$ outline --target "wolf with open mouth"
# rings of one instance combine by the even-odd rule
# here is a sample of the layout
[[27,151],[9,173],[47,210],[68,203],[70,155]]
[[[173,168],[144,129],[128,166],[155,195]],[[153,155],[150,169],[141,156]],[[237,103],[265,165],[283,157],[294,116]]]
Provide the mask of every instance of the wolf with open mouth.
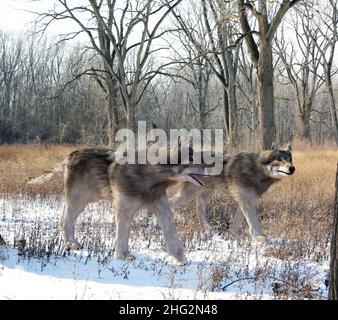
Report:
[[[75,239],[75,221],[88,204],[101,200],[113,201],[115,208],[116,234],[113,246],[117,257],[123,259],[134,259],[129,250],[128,243],[132,220],[136,213],[143,208],[150,208],[155,214],[167,244],[169,254],[173,256],[178,264],[184,264],[186,260],[182,245],[177,235],[166,193],[167,187],[173,183],[182,182],[194,184],[198,189],[204,186],[203,176],[205,171],[202,166],[190,164],[184,165],[180,155],[180,149],[177,149],[179,159],[178,164],[119,164],[115,159],[114,151],[101,148],[91,148],[74,151],[60,164],[50,172],[29,181],[28,184],[41,184],[58,176],[63,173],[66,201],[60,227],[65,240],[65,248],[79,249],[82,245]],[[191,156],[189,151],[189,161]]]

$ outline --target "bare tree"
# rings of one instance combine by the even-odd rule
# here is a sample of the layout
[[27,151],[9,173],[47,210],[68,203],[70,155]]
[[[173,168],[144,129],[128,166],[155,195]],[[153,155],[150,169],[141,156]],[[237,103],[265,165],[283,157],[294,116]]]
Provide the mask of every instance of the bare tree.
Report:
[[[92,61],[86,61],[78,47],[65,49],[63,44],[53,46],[48,38],[41,39],[8,32],[2,32],[0,38],[0,55],[2,59],[0,63],[0,143],[26,142],[33,141],[73,142],[72,143],[85,141],[107,143],[107,124],[106,117],[102,117],[104,106],[102,94],[94,78],[82,77],[74,80],[74,75],[82,73],[85,69],[90,69]],[[90,139],[83,140],[90,135]],[[65,88],[65,82],[69,84]]]
[[207,117],[219,106],[218,101],[213,105],[213,99],[210,95],[210,84],[213,79],[213,71],[206,54],[202,50],[205,44],[203,43],[208,36],[208,30],[203,22],[204,20],[200,18],[202,14],[202,7],[199,2],[198,5],[193,5],[174,13],[178,27],[178,31],[175,35],[174,41],[180,46],[176,49],[174,45],[170,45],[174,53],[173,59],[179,63],[180,67],[179,69],[172,70],[170,76],[177,81],[183,80],[190,85],[193,90],[192,92],[187,91],[186,103],[199,118],[199,125],[202,129],[207,127]]
[[[210,68],[208,64],[204,62],[202,57],[196,60],[196,64],[193,63],[189,65],[192,68],[195,87],[197,90],[197,103],[194,103],[192,97],[188,97],[189,103],[195,112],[199,115],[200,121],[200,126],[202,130],[207,127],[206,119],[208,115],[218,107],[218,103],[214,106],[210,106],[211,99],[209,93],[210,80],[212,73]],[[201,59],[203,61],[197,61]]]
[[247,129],[249,129],[250,135],[250,146],[254,146],[257,142],[258,113],[257,94],[257,82],[256,78],[254,74],[254,65],[250,60],[245,53],[244,47],[240,45],[240,51],[238,63],[238,73],[236,82],[238,91],[239,98],[239,104],[240,106],[237,110],[238,115],[237,116]]
[[[270,148],[272,143],[275,139],[276,133],[274,114],[274,98],[273,69],[273,62],[272,45],[274,37],[279,26],[288,10],[297,4],[301,0],[283,0],[273,17],[269,17],[269,7],[266,0],[257,0],[257,8],[255,2],[244,0],[237,0],[237,4],[239,13],[239,21],[249,55],[252,62],[255,66],[258,85],[259,99],[259,116],[261,141],[261,147],[265,149]],[[250,25],[250,19],[256,19],[258,26],[258,31],[254,30]],[[258,41],[255,40],[253,36],[254,34],[258,36]],[[247,12],[248,10],[251,16],[249,20]]]
[[235,124],[235,118],[237,105],[236,98],[236,78],[238,55],[238,47],[234,45],[236,32],[235,31],[234,21],[232,18],[234,9],[232,4],[223,1],[215,0],[202,0],[198,3],[191,4],[195,9],[193,18],[190,11],[184,16],[182,11],[173,11],[174,16],[178,22],[181,29],[189,41],[186,45],[188,50],[195,50],[195,57],[191,57],[194,62],[203,60],[209,64],[211,69],[222,85],[223,89],[223,112],[225,133],[228,145],[233,144],[233,140]]
[[280,71],[282,77],[286,77],[295,91],[301,129],[301,138],[307,140],[311,140],[310,129],[310,125],[311,115],[313,111],[320,111],[314,109],[314,102],[319,90],[323,84],[323,80],[320,74],[319,65],[320,67],[320,52],[311,34],[319,32],[312,23],[313,19],[313,14],[306,4],[301,11],[296,9],[296,14],[291,17],[290,22],[291,28],[288,30],[295,35],[296,44],[293,40],[286,42],[285,37],[284,28],[281,29],[280,36],[275,41],[277,53],[281,59],[283,67]]
[[[103,61],[103,70],[95,69],[87,70],[86,74],[94,75],[98,80],[103,79],[99,84],[107,95],[108,115],[111,128],[110,136],[112,136],[116,113],[117,93],[118,87],[127,120],[127,127],[134,128],[135,122],[135,110],[151,80],[158,74],[159,69],[164,68],[164,64],[156,65],[152,59],[153,54],[164,48],[160,46],[154,48],[153,43],[169,30],[160,30],[161,25],[172,9],[176,7],[181,0],[170,0],[163,2],[151,0],[122,1],[110,0],[88,0],[87,5],[70,5],[67,0],[56,0],[59,5],[58,10],[54,9],[44,13],[40,13],[36,23],[43,25],[43,31],[54,20],[72,19],[80,27],[79,31],[70,32],[63,36],[62,41],[71,39],[81,33],[86,34],[90,42],[90,47]],[[171,8],[167,7],[168,2]]]
[[333,89],[332,76],[338,71],[334,67],[334,58],[338,37],[338,13],[337,2],[334,0],[329,0],[327,5],[323,7],[316,1],[313,2],[313,9],[318,19],[315,19],[316,29],[312,31],[311,36],[314,41],[321,56],[321,66],[323,70],[326,90],[327,90],[329,103],[328,102],[331,118],[331,124],[333,136],[338,147],[338,123]]
[[189,61],[188,61],[185,69],[189,69],[188,74],[184,78],[192,87],[194,89],[193,94],[187,93],[187,103],[198,116],[199,118],[200,128],[202,129],[207,127],[207,117],[218,107],[218,103],[214,106],[210,105],[212,100],[209,92],[211,79],[212,75],[212,71],[208,63],[203,56],[194,57],[190,54],[194,51],[191,50],[189,53]]
[[17,76],[20,71],[20,63],[22,56],[23,46],[23,42],[21,38],[8,34],[7,34],[2,31],[0,33],[0,53],[1,57],[0,64],[0,85],[2,88],[2,94],[0,100],[1,103],[0,108],[0,118],[5,119],[12,119],[15,106],[16,90],[18,87]]
[[[225,127],[228,139],[228,144],[233,146],[236,126],[237,101],[236,92],[236,81],[239,51],[239,46],[237,46],[238,39],[234,39],[237,33],[233,18],[234,14],[234,4],[220,0],[209,0],[208,2],[212,18],[213,16],[214,27],[212,28],[208,20],[208,10],[206,1],[202,1],[203,9],[203,15],[206,27],[207,27],[209,40],[211,44],[213,55],[212,59],[210,59],[212,68],[217,77],[222,82],[224,93],[224,111]],[[213,37],[213,29],[215,29],[217,36]],[[215,47],[217,42],[219,47]]]

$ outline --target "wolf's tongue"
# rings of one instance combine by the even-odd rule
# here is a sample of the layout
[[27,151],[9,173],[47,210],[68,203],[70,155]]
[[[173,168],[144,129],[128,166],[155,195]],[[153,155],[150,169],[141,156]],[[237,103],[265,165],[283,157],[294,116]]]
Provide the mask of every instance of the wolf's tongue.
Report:
[[199,175],[195,174],[190,174],[191,177],[195,180],[201,185],[204,186],[205,184],[203,180],[201,179]]

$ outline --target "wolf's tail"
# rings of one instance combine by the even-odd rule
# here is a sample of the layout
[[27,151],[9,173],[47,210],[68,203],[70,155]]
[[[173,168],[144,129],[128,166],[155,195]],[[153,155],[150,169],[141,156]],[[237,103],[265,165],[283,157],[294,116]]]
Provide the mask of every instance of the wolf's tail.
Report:
[[38,177],[34,178],[30,178],[30,180],[25,184],[32,184],[39,185],[51,180],[55,179],[55,178],[60,176],[64,172],[65,168],[67,165],[69,160],[68,157],[63,161],[63,162],[59,164],[51,171],[49,171]]

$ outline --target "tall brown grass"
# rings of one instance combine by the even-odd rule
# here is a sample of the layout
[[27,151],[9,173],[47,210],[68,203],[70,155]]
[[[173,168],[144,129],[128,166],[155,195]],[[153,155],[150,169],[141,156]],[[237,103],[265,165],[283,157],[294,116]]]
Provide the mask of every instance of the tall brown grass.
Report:
[[[329,260],[329,243],[331,234],[332,214],[334,195],[335,173],[338,157],[338,151],[334,146],[326,145],[319,146],[295,142],[293,156],[296,173],[271,187],[258,203],[258,211],[261,218],[263,231],[271,238],[286,241],[288,245],[272,246],[267,249],[265,255],[282,260],[286,267],[280,272],[273,264],[276,259],[271,259],[268,265],[258,266],[254,274],[244,269],[237,270],[237,260],[241,258],[236,248],[230,248],[235,252],[219,265],[213,266],[213,273],[210,286],[212,290],[225,290],[227,283],[245,278],[252,279],[258,288],[273,281],[275,298],[311,298],[316,289],[312,275],[304,273],[294,261],[308,261],[320,264],[325,263]],[[63,187],[61,179],[39,186],[27,186],[26,183],[30,177],[35,177],[51,169],[68,154],[80,146],[40,145],[14,145],[12,146],[0,146],[0,197],[31,196],[41,195],[46,197],[45,201],[51,201],[49,195],[61,195]],[[210,237],[208,233],[199,232],[200,228],[196,218],[194,203],[178,207],[174,212],[179,236],[184,242],[188,251],[203,246]],[[104,253],[103,261],[107,260],[105,249],[110,248],[111,241],[104,241],[105,237],[113,238],[115,230],[114,223],[87,223],[88,215],[86,220],[79,220],[77,231],[84,246]],[[225,189],[223,193],[218,193],[210,200],[209,220],[225,240],[233,237],[227,231],[229,222],[236,211],[237,207]],[[33,256],[44,256],[47,247],[47,257],[52,252],[62,252],[62,241],[59,233],[53,229],[49,238],[26,225],[17,229],[25,231],[26,237],[19,233],[14,236],[19,239],[25,238],[30,245],[22,251]],[[161,230],[151,222],[150,215],[142,215],[134,224],[131,239],[133,250],[137,249],[138,239],[143,239],[143,243],[151,243],[151,239],[161,239]],[[241,248],[245,248],[247,253],[251,253],[250,240],[245,230],[237,240]],[[103,205],[95,215],[110,216]],[[226,278],[233,270],[239,279]],[[8,238],[8,232],[3,229],[3,236]],[[248,257],[242,253],[244,262]],[[206,284],[203,276],[200,282]],[[165,245],[162,237],[161,246]]]
[[[338,159],[338,151],[333,145],[313,145],[297,142],[293,146],[293,160],[297,171],[292,177],[287,178],[271,187],[259,203],[259,210],[262,214],[265,227],[271,229],[272,233],[287,236],[301,234],[311,233],[313,228],[319,229],[323,220],[328,221],[334,195],[335,172]],[[61,180],[50,182],[40,186],[27,186],[26,182],[32,177],[39,176],[44,172],[52,169],[56,164],[60,162],[72,151],[81,147],[72,145],[12,145],[10,146],[0,146],[0,196],[21,194],[36,195],[61,194],[63,188]],[[211,202],[210,218],[212,223],[220,227],[228,222],[229,218],[237,209],[225,190],[224,194],[216,195]],[[194,213],[194,206],[185,207],[185,219],[192,219],[198,228]],[[309,230],[293,228],[294,224],[299,225],[309,225]],[[273,220],[279,220],[278,225],[272,224]]]
[[26,187],[26,183],[31,177],[35,177],[41,175],[45,171],[51,170],[56,164],[64,159],[68,153],[78,148],[76,146],[50,145],[12,145],[8,146],[0,146],[0,196],[9,194],[12,195],[25,193],[34,194],[47,194],[55,192],[61,192],[63,187],[61,182],[51,183],[40,187],[30,188]]
[[[296,255],[305,258],[315,254],[315,259],[321,260],[326,258],[329,252],[325,249],[331,236],[330,229],[332,221],[332,212],[335,188],[335,179],[338,156],[338,152],[334,147],[328,146],[296,146],[293,156],[293,160],[296,167],[296,173],[290,178],[276,184],[265,194],[260,204],[260,210],[265,218],[263,221],[263,227],[268,230],[272,236],[288,239],[295,239],[300,241],[289,248],[289,252],[277,253],[282,254]],[[315,252],[311,249],[317,245],[319,249]]]
[[[295,174],[291,177],[286,178],[271,187],[258,203],[258,212],[261,218],[263,231],[271,238],[284,240],[293,239],[291,245],[274,250],[269,253],[279,258],[305,259],[310,258],[319,261],[327,260],[329,253],[328,247],[331,234],[332,213],[335,185],[335,179],[338,156],[338,151],[333,145],[313,145],[296,142],[293,147],[293,161],[296,168]],[[226,191],[222,194],[215,195],[211,201],[209,218],[213,226],[223,232],[227,227],[237,209],[236,205]],[[183,213],[178,222],[178,227],[182,237],[188,240],[192,239],[195,230],[200,229],[196,218],[194,205],[179,208]]]

